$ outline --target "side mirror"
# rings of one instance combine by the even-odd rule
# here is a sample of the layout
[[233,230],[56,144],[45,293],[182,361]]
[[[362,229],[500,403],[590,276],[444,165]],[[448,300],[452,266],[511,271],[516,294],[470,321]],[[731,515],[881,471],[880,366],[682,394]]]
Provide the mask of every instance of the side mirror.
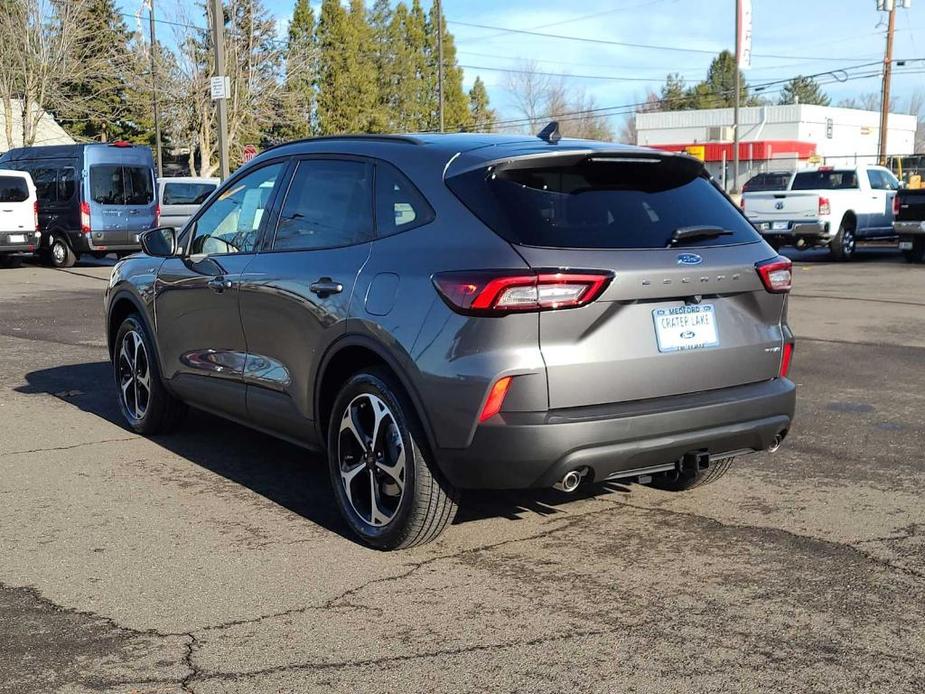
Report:
[[177,255],[177,239],[176,230],[172,227],[161,227],[146,231],[140,237],[140,241],[143,251],[149,256],[166,258]]

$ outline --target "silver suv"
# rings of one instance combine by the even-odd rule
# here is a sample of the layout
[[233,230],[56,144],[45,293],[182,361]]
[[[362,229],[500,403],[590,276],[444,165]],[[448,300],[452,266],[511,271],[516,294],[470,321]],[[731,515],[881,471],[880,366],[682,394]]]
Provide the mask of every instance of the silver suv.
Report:
[[678,492],[718,478],[738,454],[777,449],[792,424],[796,387],[787,377],[794,345],[786,317],[791,262],[776,255],[692,157],[606,143],[560,140],[552,127],[543,136],[457,135],[334,137],[291,143],[266,151],[224,183],[180,232],[161,228],[143,236],[144,253],[115,266],[106,298],[108,336],[119,403],[130,428],[149,435],[176,424],[188,403],[325,453],[337,503],[347,524],[364,542],[381,549],[403,548],[432,540],[453,520],[459,489],[555,487],[569,493],[582,484],[626,478]]

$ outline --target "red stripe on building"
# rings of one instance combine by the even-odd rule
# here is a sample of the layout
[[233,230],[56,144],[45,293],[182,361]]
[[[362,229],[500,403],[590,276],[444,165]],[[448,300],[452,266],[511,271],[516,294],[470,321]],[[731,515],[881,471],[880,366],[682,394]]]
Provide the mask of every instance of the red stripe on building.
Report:
[[[766,160],[777,158],[790,158],[807,159],[816,153],[816,143],[786,140],[766,140],[764,141],[748,141],[739,143],[739,158],[743,161]],[[653,148],[673,152],[683,152],[692,147],[704,147],[704,160],[708,162],[721,162],[725,156],[726,161],[731,161],[733,157],[733,143],[721,143],[712,142],[704,143],[647,145]]]

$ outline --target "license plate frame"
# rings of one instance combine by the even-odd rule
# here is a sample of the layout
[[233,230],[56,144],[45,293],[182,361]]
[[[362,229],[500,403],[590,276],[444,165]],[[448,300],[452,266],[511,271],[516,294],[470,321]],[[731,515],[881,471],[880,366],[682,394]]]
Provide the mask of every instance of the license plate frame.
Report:
[[788,230],[789,226],[789,222],[785,221],[774,221],[771,225],[771,230],[776,231],[783,231]]
[[8,234],[8,243],[12,244],[17,243],[26,243],[27,239],[25,234]]
[[913,241],[900,241],[898,245],[899,250],[903,251],[912,250],[913,248]]
[[660,353],[685,352],[718,347],[720,343],[717,315],[714,304],[688,304],[681,306],[655,308],[652,312],[657,348]]

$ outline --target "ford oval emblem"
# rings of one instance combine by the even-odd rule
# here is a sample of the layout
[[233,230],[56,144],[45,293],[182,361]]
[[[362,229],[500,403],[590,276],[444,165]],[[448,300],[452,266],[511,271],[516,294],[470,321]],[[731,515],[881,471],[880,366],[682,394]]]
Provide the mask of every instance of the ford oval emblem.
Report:
[[678,264],[687,265],[697,265],[702,264],[703,260],[701,256],[693,253],[684,253],[677,256],[677,260]]
[[695,333],[692,331],[687,330],[689,331],[680,332],[680,337],[683,339],[687,340],[691,339],[695,337]]

